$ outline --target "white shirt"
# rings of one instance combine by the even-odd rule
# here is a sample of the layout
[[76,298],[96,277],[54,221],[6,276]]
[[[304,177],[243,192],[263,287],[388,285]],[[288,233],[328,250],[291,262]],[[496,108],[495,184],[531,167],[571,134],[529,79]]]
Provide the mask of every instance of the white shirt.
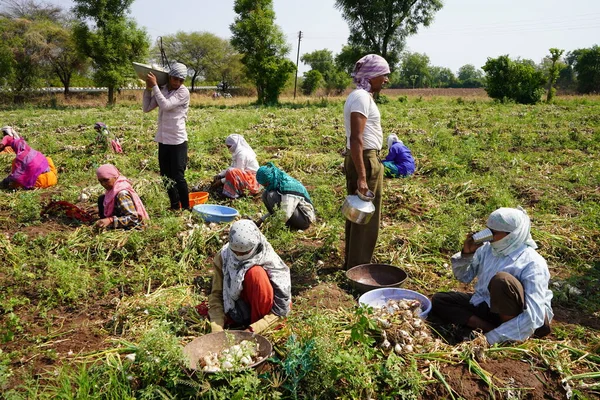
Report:
[[143,97],[143,111],[148,112],[159,106],[158,128],[155,137],[156,142],[169,145],[177,145],[185,142],[188,140],[186,128],[186,122],[190,99],[190,94],[188,89],[182,84],[177,90],[169,91],[166,85],[161,88],[155,85],[151,91],[145,90]]
[[351,122],[351,113],[357,112],[365,116],[367,119],[365,127],[363,131],[363,150],[381,150],[383,143],[383,132],[381,126],[381,117],[377,106],[370,93],[363,89],[355,89],[348,97],[344,106],[344,121],[346,133],[347,144],[347,148],[350,149]]
[[490,307],[490,294],[488,290],[489,283],[496,273],[501,272],[509,273],[520,281],[523,287],[526,307],[521,314],[485,334],[487,341],[491,344],[506,341],[523,341],[533,334],[535,330],[543,325],[545,316],[551,321],[553,314],[551,307],[552,292],[548,287],[550,275],[546,262],[534,249],[524,244],[507,256],[494,256],[490,243],[485,243],[471,256],[462,257],[460,252],[451,257],[454,276],[461,282],[468,283],[477,277],[477,281],[474,286],[475,292],[470,301],[475,307],[485,301]]
[[314,208],[312,204],[307,201],[304,197],[290,194],[281,194],[281,200],[280,207],[285,213],[286,221],[289,220],[297,207],[300,208],[301,212],[309,219],[311,223],[314,223],[316,219]]

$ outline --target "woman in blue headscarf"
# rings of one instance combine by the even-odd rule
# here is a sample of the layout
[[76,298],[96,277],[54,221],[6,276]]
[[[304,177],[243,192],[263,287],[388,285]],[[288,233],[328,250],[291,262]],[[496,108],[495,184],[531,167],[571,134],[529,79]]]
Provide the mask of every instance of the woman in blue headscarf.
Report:
[[265,189],[262,196],[263,201],[269,213],[265,215],[257,222],[260,224],[269,216],[274,213],[275,205],[284,210],[287,227],[304,230],[308,228],[315,220],[315,211],[310,196],[305,188],[301,183],[284,172],[275,166],[272,162],[268,162],[267,164],[259,168],[256,174],[256,179]]

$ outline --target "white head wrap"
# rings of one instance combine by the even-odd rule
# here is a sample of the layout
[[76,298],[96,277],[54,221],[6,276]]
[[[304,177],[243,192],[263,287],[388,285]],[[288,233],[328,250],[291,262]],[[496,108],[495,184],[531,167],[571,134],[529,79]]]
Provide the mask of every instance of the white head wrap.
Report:
[[400,144],[404,144],[403,143],[395,134],[390,134],[387,139],[387,145],[389,150],[391,148],[393,144],[399,142]]
[[389,63],[382,57],[375,54],[368,54],[357,61],[355,65],[353,73],[351,75],[357,88],[369,91],[371,88],[370,79],[390,73]]
[[173,63],[169,71],[168,75],[175,77],[175,78],[184,79],[187,77],[188,71],[187,67],[184,64],[180,63]]
[[495,255],[500,255],[507,256],[523,244],[536,249],[537,245],[530,235],[530,220],[526,212],[522,207],[516,208],[500,208],[491,213],[487,221],[487,227],[495,231],[508,232],[510,233],[499,241],[491,242],[492,250]]
[[18,133],[10,126],[5,126],[1,128],[1,129],[3,136],[10,136],[14,139],[19,139],[20,137]]
[[[275,252],[272,247],[253,221],[249,220],[239,220],[232,224],[229,234],[229,243],[224,246],[221,251],[223,263],[223,293],[224,309],[226,313],[234,310],[236,301],[240,298],[243,287],[243,283],[246,272],[255,265],[261,266],[265,269],[276,293],[281,296],[276,296],[272,311],[279,316],[285,316],[289,311],[289,305],[291,298],[291,284],[290,271],[287,266]],[[250,251],[248,255],[238,258],[232,250],[239,252]]]

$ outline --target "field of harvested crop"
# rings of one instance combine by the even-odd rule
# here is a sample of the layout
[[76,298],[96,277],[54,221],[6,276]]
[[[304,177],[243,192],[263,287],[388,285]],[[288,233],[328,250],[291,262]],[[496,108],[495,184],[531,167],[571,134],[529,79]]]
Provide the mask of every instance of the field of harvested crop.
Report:
[[[316,207],[318,221],[306,231],[292,232],[276,221],[269,221],[260,228],[292,271],[293,309],[284,326],[265,335],[274,346],[273,356],[259,368],[236,373],[203,374],[183,368],[182,346],[209,331],[209,324],[194,307],[206,299],[210,288],[211,260],[227,239],[228,225],[206,225],[190,213],[174,214],[167,211],[168,201],[158,175],[157,147],[153,140],[157,114],[143,114],[136,94],[124,94],[115,108],[98,107],[98,99],[40,102],[39,106],[0,109],[0,124],[16,126],[31,146],[52,157],[59,171],[59,185],[43,191],[0,191],[0,391],[4,399],[47,398],[217,398],[378,398],[428,399],[432,398],[583,399],[600,397],[600,190],[600,99],[596,97],[558,98],[555,104],[531,106],[495,103],[473,92],[450,95],[387,91],[389,102],[380,106],[384,133],[395,133],[412,149],[418,172],[408,179],[386,180],[382,226],[375,261],[399,266],[409,274],[404,286],[429,296],[440,290],[470,290],[453,278],[448,258],[461,247],[465,233],[482,228],[489,213],[500,206],[523,206],[532,218],[532,234],[550,268],[555,316],[552,334],[545,338],[488,347],[480,340],[458,343],[455,330],[442,331],[412,353],[398,354],[380,349],[381,332],[369,317],[369,310],[357,307],[356,296],[342,271],[344,223],[340,210],[345,194],[340,154],[344,147],[343,98],[285,100],[279,108],[256,107],[246,98],[218,99],[195,95],[188,119],[190,158],[186,177],[191,186],[204,186],[231,160],[223,139],[230,133],[242,133],[257,153],[260,163],[271,161],[307,186]],[[147,230],[99,232],[61,213],[41,213],[50,200],[67,200],[94,215],[101,188],[95,177],[95,167],[111,162],[133,181],[151,217]],[[92,145],[96,121],[102,121],[121,139],[124,154],[112,154]],[[259,198],[209,201],[234,207],[244,216],[255,217],[265,210]],[[0,173],[8,174],[13,155],[0,153]]]

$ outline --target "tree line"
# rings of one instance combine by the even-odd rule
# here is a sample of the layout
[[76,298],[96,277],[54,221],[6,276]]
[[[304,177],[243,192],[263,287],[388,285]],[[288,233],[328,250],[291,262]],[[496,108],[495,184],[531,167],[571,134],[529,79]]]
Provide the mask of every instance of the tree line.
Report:
[[[296,67],[288,58],[290,48],[280,28],[276,25],[272,0],[235,0],[234,9],[236,16],[230,27],[232,38],[228,41],[208,32],[180,32],[162,37],[161,46],[152,46],[147,32],[128,16],[133,0],[74,0],[74,7],[68,12],[57,6],[36,0],[4,0],[0,5],[0,88],[6,89],[15,102],[23,102],[29,89],[44,86],[62,86],[67,96],[71,85],[108,87],[108,104],[114,104],[116,89],[138,84],[131,65],[133,61],[159,64],[170,61],[182,62],[188,66],[189,82],[193,91],[197,82],[220,82],[224,90],[233,85],[250,85],[255,88],[259,105],[277,103],[280,94],[293,77]],[[436,0],[336,0],[335,4],[350,28],[348,42],[337,55],[326,49],[304,54],[301,60],[312,68],[302,77],[301,90],[308,95],[320,89],[328,95],[342,93],[351,83],[350,73],[356,60],[366,54],[375,53],[385,57],[391,66],[390,85],[395,88],[485,87],[490,97],[521,102],[538,102],[545,91],[550,101],[556,87],[582,93],[600,92],[600,48],[576,49],[566,53],[558,49],[550,49],[550,54],[539,65],[530,60],[510,59],[508,55],[489,60],[480,68],[470,64],[464,65],[455,73],[448,68],[431,65],[427,54],[404,52],[406,38],[417,33],[420,27],[431,25],[436,12],[442,8],[442,1]]]

